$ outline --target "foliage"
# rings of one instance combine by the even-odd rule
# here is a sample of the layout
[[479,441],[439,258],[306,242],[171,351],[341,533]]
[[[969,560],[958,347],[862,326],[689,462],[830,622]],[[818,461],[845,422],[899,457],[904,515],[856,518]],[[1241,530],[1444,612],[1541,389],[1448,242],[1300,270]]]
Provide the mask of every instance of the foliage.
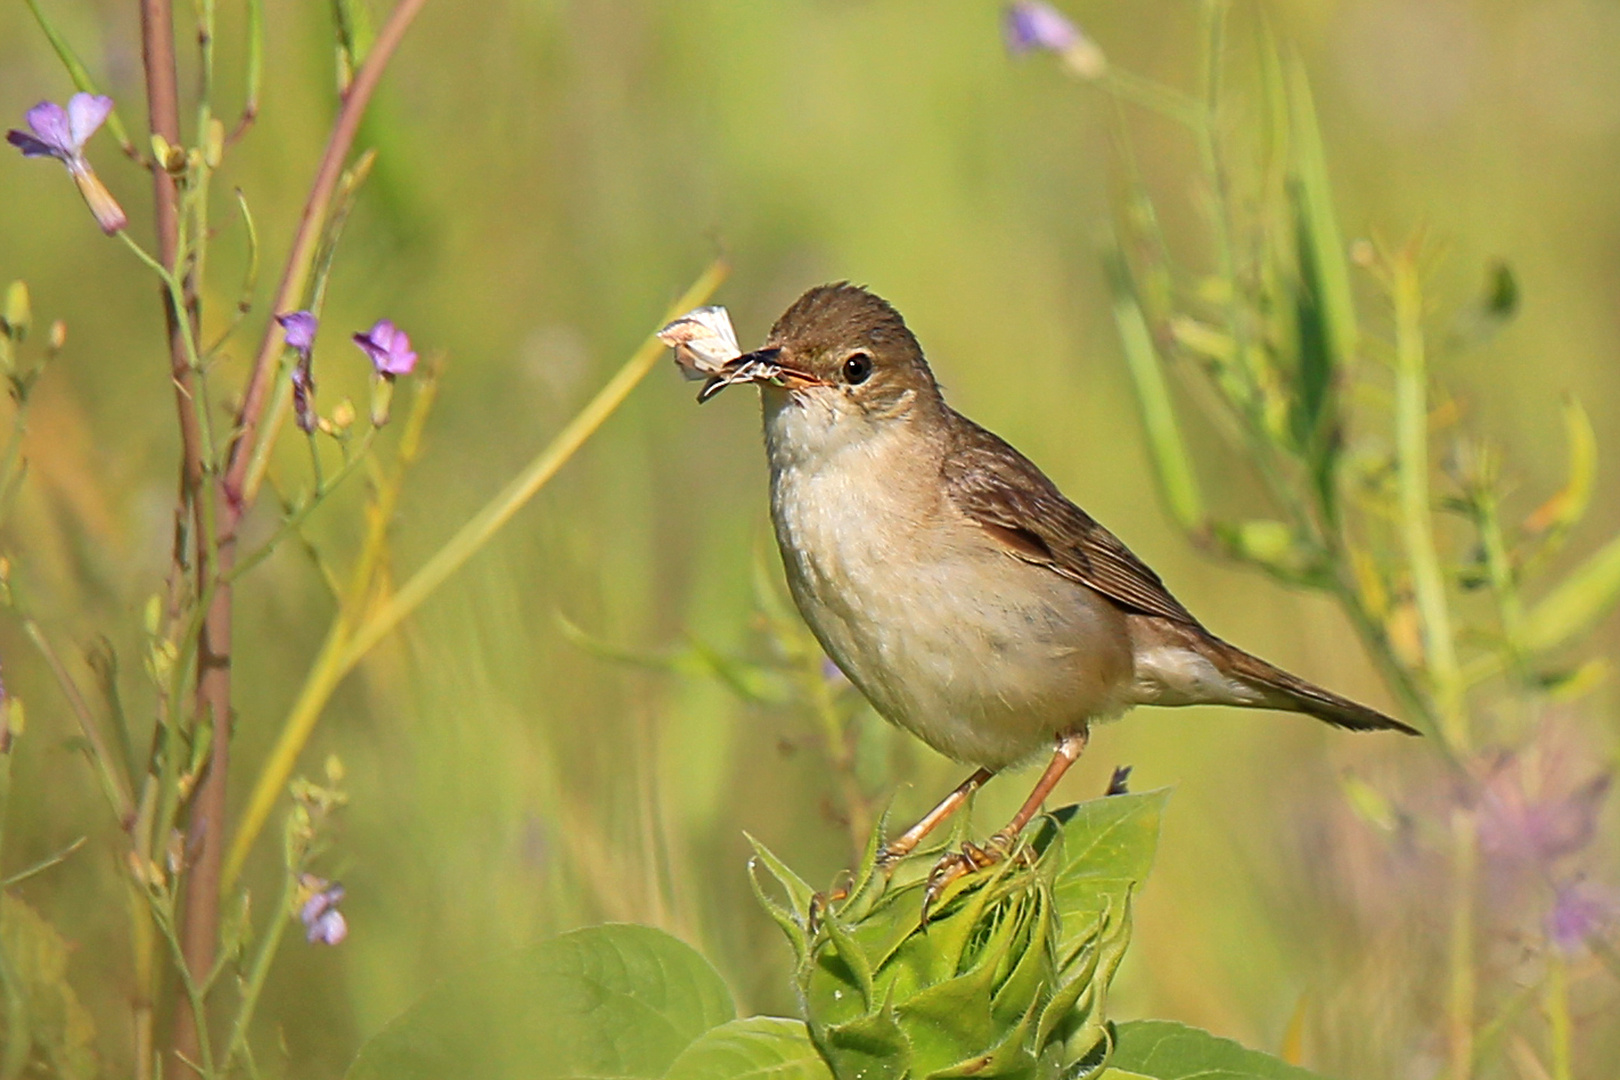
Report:
[[735,1017],[731,995],[713,968],[695,950],[658,930],[632,925],[608,925],[576,931],[541,943],[506,960],[449,981],[427,995],[368,1042],[347,1074],[351,1080],[407,1080],[476,1075],[493,1078],[527,1076],[565,1078],[616,1077],[658,1080],[696,1038]]
[[576,931],[436,988],[369,1041],[349,1071],[349,1080],[453,1076],[631,1077],[646,1080],[805,1080],[963,1076],[1057,1078],[1144,1076],[1177,1080],[1199,1065],[1235,1079],[1306,1080],[1307,1072],[1173,1023],[1114,1026],[1107,1016],[1107,992],[1130,937],[1130,899],[1150,870],[1167,792],[1117,795],[1057,811],[1033,825],[1016,857],[947,886],[924,917],[924,899],[939,852],[921,852],[880,868],[877,831],[855,880],[830,902],[757,842],[754,874],[766,873],[785,905],[756,880],[758,897],[787,935],[795,955],[795,981],[807,1022],[762,1016],[738,1019],[719,975],[693,949],[652,928],[615,924]]

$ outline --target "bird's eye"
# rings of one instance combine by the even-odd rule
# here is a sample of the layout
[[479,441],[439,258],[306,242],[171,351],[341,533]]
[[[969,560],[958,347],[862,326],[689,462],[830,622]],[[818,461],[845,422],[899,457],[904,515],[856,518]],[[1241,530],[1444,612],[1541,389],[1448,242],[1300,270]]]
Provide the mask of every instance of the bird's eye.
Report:
[[856,352],[848,357],[844,362],[842,370],[843,376],[847,383],[851,385],[858,385],[867,380],[873,370],[873,361],[871,356],[864,352]]

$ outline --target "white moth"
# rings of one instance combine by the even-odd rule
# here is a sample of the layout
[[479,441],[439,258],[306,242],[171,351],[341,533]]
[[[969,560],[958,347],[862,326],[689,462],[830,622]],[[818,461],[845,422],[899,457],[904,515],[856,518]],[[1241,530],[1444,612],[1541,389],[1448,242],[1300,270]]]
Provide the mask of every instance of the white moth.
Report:
[[708,306],[695,309],[670,322],[656,333],[659,339],[673,348],[675,361],[688,380],[708,379],[720,373],[727,364],[742,354],[727,310],[722,306]]

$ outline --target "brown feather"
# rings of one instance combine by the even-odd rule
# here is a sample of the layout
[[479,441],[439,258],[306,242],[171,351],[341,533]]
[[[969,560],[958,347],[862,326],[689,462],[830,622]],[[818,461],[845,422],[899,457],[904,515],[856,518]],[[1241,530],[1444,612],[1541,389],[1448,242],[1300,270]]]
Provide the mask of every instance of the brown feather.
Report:
[[1117,538],[1067,498],[1034,464],[1001,438],[952,411],[953,444],[940,467],[945,491],[955,506],[1006,545],[1012,555],[1049,568],[1100,593],[1127,610],[1193,626],[1200,624],[1164,585],[1160,578]]
[[1210,634],[1165,587],[1161,579],[1117,538],[1067,498],[1034,464],[1002,439],[951,410],[952,443],[940,467],[944,489],[953,504],[1005,547],[1010,556],[1042,566],[1092,589],[1129,612],[1168,621],[1174,633],[1227,674],[1263,693],[1265,706],[1303,712],[1333,725],[1356,730],[1392,729],[1415,735],[1418,731],[1393,718],[1299,678]]

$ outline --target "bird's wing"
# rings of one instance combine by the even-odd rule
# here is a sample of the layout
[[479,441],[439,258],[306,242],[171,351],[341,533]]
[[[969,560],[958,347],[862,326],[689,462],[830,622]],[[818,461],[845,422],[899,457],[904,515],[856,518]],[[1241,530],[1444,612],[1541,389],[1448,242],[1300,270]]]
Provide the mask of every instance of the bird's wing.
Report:
[[942,465],[943,486],[953,504],[1002,544],[1010,555],[1044,567],[1093,589],[1125,609],[1197,627],[1199,623],[1166,588],[1160,578],[1111,533],[1063,495],[1035,465],[1000,438],[960,416],[957,435]]

